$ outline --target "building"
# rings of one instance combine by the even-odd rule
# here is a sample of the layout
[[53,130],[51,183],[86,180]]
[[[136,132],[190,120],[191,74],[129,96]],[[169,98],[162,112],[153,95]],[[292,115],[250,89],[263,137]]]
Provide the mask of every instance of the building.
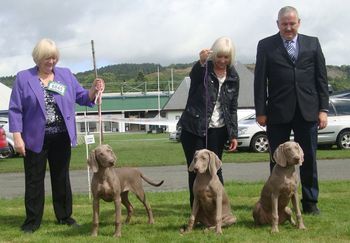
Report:
[[[139,93],[127,93],[122,95],[115,93],[107,93],[103,94],[101,108],[101,112],[103,119],[103,132],[115,132],[138,131],[146,131],[159,130],[158,126],[141,122],[138,125],[135,121],[128,123],[126,119],[134,120],[148,118],[164,117],[165,116],[162,108],[168,100],[171,95],[169,92],[162,92],[161,94],[148,92],[147,94]],[[97,132],[99,128],[98,125],[96,115],[98,115],[98,106],[93,107],[93,108],[77,105],[76,109],[77,119],[77,133],[85,133],[85,124],[87,128],[87,132]],[[94,117],[93,121],[84,122],[84,117]],[[164,130],[167,128],[163,127],[161,128]]]
[[0,94],[1,92],[0,99],[0,112],[1,110],[5,110],[7,111],[9,106],[9,102],[11,94],[12,89],[0,82]]

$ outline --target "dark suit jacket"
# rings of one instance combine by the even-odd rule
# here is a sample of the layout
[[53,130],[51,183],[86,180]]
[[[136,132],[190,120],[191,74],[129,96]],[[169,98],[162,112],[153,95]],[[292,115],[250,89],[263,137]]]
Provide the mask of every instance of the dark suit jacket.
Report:
[[254,92],[256,115],[267,115],[267,124],[274,124],[287,123],[292,120],[297,104],[299,105],[302,114],[305,120],[310,121],[317,121],[319,111],[324,109],[328,111],[328,104],[329,100],[327,74],[326,70],[325,61],[318,39],[314,37],[298,34],[299,53],[295,65],[291,60],[284,46],[281,36],[278,32],[277,34],[266,38],[258,42],[256,65],[255,69]]

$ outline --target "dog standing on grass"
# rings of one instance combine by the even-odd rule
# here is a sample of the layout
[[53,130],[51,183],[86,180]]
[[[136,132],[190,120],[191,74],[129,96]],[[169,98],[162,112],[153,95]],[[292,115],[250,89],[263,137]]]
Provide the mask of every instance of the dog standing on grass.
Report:
[[187,228],[184,232],[190,232],[197,223],[200,223],[209,228],[215,228],[217,234],[222,234],[222,227],[229,226],[236,222],[236,217],[231,212],[231,208],[229,200],[224,188],[217,175],[217,170],[221,167],[222,163],[221,161],[215,153],[206,149],[196,151],[194,158],[189,167],[189,171],[193,171],[196,172],[196,176],[193,187],[194,199],[192,211]]
[[91,187],[93,198],[93,217],[92,236],[97,236],[99,224],[99,200],[102,199],[107,202],[114,202],[115,206],[115,228],[114,237],[121,237],[121,203],[127,208],[127,214],[126,223],[129,223],[133,212],[133,207],[128,198],[128,192],[131,190],[142,203],[147,211],[149,224],[153,224],[154,220],[152,211],[146,200],[145,194],[142,183],[142,179],[151,185],[159,187],[164,181],[156,183],[146,177],[136,168],[114,168],[117,158],[111,147],[108,145],[100,145],[90,152],[88,160],[88,164],[94,173],[92,178]]
[[[262,189],[259,201],[257,202],[253,211],[253,217],[256,225],[271,224],[272,226],[271,232],[273,233],[278,232],[278,225],[288,220],[292,225],[296,225],[299,229],[305,229],[298,201],[298,193],[297,191],[299,182],[297,173],[295,169],[295,165],[302,165],[304,159],[304,155],[302,150],[298,143],[289,141],[282,144],[277,148],[273,156],[277,164],[274,167],[269,178]],[[297,224],[294,221],[292,217],[292,211],[288,206],[291,199],[296,216]]]

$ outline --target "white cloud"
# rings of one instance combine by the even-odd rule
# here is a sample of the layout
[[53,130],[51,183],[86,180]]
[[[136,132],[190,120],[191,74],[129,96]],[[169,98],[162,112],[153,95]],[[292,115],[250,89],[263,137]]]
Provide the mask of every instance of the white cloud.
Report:
[[[34,65],[30,56],[33,47],[38,40],[44,37],[49,37],[56,41],[61,50],[61,60],[59,64],[71,68],[73,72],[84,71],[92,68],[91,50],[90,41],[95,40],[96,57],[98,66],[121,63],[134,63],[151,62],[165,65],[182,62],[191,62],[197,59],[199,50],[205,47],[210,47],[216,38],[224,35],[232,38],[237,48],[237,59],[244,63],[255,63],[256,45],[261,38],[277,33],[278,29],[275,22],[278,10],[285,5],[291,4],[290,1],[264,0],[238,0],[234,1],[226,0],[103,0],[99,1],[65,0],[2,0],[0,11],[0,28],[2,33],[0,37],[0,76],[13,75],[18,71]],[[316,0],[303,1],[297,0],[292,3],[299,11],[302,21],[300,32],[306,34],[319,37],[326,58],[327,64],[339,65],[344,64],[350,64],[350,48],[346,48],[346,44],[350,42],[350,33],[347,26],[350,21],[350,16],[348,12],[350,4],[347,0],[325,0],[321,2]]]

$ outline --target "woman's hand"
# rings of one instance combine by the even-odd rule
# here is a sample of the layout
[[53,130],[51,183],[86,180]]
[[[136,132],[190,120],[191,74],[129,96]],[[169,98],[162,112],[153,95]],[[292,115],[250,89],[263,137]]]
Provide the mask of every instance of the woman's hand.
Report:
[[22,138],[21,133],[17,132],[14,132],[13,135],[14,141],[14,145],[16,152],[25,157],[26,153],[25,155],[25,144]]
[[99,78],[96,78],[93,82],[92,86],[89,91],[89,97],[91,101],[94,100],[99,92],[103,92],[105,87],[105,83],[103,79]]
[[228,151],[230,151],[231,152],[236,150],[238,145],[238,143],[237,138],[236,140],[235,138],[231,140],[229,146]]
[[213,52],[209,49],[204,49],[202,50],[201,50],[199,54],[200,58],[200,62],[203,66],[204,65],[208,58],[210,54],[211,53]]

